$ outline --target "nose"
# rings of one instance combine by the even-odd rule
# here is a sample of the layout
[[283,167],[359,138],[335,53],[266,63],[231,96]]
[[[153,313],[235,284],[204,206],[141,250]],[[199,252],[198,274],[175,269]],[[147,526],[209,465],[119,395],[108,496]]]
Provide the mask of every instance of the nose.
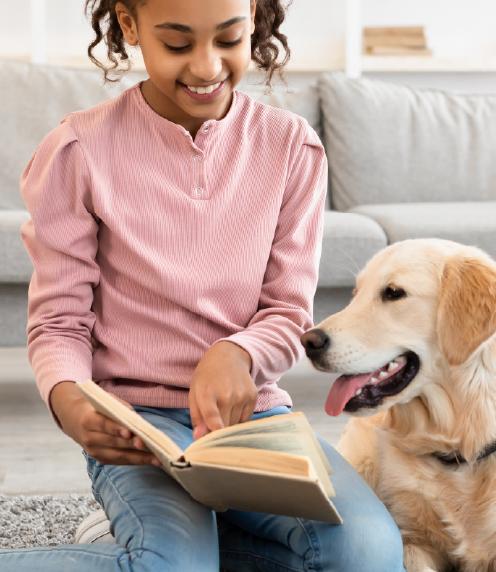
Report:
[[210,47],[199,47],[195,51],[190,62],[190,71],[192,75],[200,80],[207,82],[213,81],[219,78],[222,72],[222,60],[216,50]]
[[317,327],[306,332],[301,336],[300,340],[305,349],[306,354],[308,358],[313,359],[320,357],[329,348],[331,341],[329,336],[322,330]]

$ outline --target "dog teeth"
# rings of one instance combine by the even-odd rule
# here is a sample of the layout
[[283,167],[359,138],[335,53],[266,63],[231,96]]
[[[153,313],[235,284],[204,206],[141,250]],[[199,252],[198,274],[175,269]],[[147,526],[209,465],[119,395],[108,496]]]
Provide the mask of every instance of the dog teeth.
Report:
[[375,377],[372,377],[370,380],[371,383],[375,384],[379,382],[379,379]]
[[385,371],[381,371],[379,375],[380,379],[384,379],[388,377],[389,374]]
[[356,398],[357,397],[361,395],[363,390],[362,389],[358,389],[355,393]]
[[390,362],[388,366],[388,371],[390,372],[398,366],[398,365],[394,360]]

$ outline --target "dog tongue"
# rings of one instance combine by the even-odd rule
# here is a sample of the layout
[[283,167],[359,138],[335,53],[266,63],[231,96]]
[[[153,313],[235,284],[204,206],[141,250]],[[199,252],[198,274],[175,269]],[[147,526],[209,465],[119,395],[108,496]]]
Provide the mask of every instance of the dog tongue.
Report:
[[346,375],[337,378],[330,391],[325,406],[325,410],[328,415],[335,416],[341,414],[349,400],[354,396],[357,390],[365,386],[372,376],[371,372],[354,376]]

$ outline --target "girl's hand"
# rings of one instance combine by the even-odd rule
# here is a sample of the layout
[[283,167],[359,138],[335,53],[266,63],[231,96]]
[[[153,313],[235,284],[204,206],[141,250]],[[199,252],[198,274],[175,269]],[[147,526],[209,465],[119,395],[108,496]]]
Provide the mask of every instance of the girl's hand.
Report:
[[[128,429],[99,413],[95,409],[77,389],[75,382],[62,382],[55,386],[50,396],[50,401],[52,408],[60,423],[64,432],[83,447],[86,452],[100,462],[106,464],[119,465],[152,464],[160,467],[160,462],[146,447],[140,438],[133,435]],[[130,404],[120,399],[127,407],[132,408]]]
[[195,440],[211,431],[248,420],[253,412],[257,397],[257,389],[250,375],[251,363],[251,357],[245,350],[233,343],[223,341],[215,344],[208,350],[198,364],[193,375],[189,393],[189,407],[194,430],[193,435]]

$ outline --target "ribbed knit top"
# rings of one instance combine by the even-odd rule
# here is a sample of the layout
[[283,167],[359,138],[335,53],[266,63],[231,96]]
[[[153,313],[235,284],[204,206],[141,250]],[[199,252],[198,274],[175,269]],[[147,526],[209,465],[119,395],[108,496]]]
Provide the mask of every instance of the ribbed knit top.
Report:
[[157,114],[147,103],[138,84],[117,97],[88,110],[71,113],[43,139],[21,177],[21,195],[31,216],[20,231],[34,268],[29,288],[27,332],[29,357],[41,395],[47,404],[52,387],[64,380],[79,382],[91,378],[109,391],[134,404],[162,407],[188,407],[188,390],[193,371],[206,350],[217,341],[229,340],[245,349],[252,358],[251,374],[258,388],[257,412],[281,404],[291,405],[290,397],[276,382],[303,355],[299,337],[312,323],[312,302],[317,282],[327,181],[327,162],[318,136],[300,116],[257,102],[241,92],[235,92],[230,109],[223,119],[205,121],[193,140],[189,131]]

